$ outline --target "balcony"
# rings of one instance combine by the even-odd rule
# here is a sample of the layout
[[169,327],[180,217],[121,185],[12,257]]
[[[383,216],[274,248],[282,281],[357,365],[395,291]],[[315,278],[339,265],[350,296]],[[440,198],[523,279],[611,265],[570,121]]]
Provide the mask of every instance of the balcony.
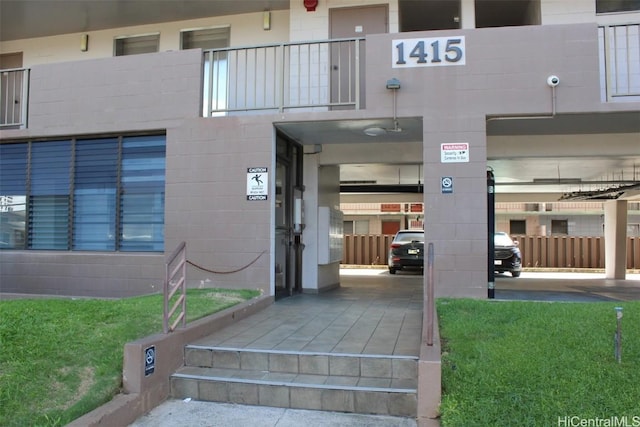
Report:
[[282,112],[295,109],[317,110],[336,109],[359,109],[364,107],[364,43],[364,38],[350,38],[314,42],[273,44],[269,45],[209,50],[204,51],[204,103],[203,116],[208,117],[227,113],[266,110]]
[[28,93],[29,83],[29,69],[7,69],[5,70],[0,70],[0,129],[15,129],[26,128],[27,124]]
[[[365,108],[365,38],[349,38],[320,41],[284,43],[208,50],[203,51],[202,117],[256,113],[262,111],[278,112],[293,111],[321,111]],[[621,25],[600,26],[598,30],[599,39],[601,96],[603,102],[640,102],[640,23],[632,23]],[[29,68],[0,70],[0,129],[23,129],[28,127],[30,75]]]
[[634,24],[599,26],[599,40],[601,87],[603,94],[602,99],[608,102],[624,100],[631,101],[640,101],[640,24]]

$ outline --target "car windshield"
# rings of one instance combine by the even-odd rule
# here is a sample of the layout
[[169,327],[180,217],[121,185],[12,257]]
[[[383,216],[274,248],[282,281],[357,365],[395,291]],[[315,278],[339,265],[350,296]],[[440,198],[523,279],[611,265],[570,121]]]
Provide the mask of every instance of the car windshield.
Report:
[[507,234],[503,233],[496,233],[494,236],[494,242],[495,246],[514,246],[514,244],[510,237]]
[[395,241],[398,242],[406,242],[417,241],[424,242],[424,232],[403,232],[405,233],[400,233],[396,236]]

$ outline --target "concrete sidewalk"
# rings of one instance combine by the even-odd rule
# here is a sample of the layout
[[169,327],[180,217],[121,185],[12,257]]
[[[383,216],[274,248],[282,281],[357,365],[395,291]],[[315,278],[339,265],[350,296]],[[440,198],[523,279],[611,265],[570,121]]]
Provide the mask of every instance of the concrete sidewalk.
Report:
[[[168,400],[137,420],[129,427],[248,427],[297,427],[301,426],[316,427],[342,426],[349,427],[363,427],[367,426],[386,427],[413,427],[417,426],[416,420],[410,418],[305,410],[279,408],[221,403],[203,402],[184,400]],[[438,427],[438,423],[435,419],[432,424],[426,424],[430,427]]]

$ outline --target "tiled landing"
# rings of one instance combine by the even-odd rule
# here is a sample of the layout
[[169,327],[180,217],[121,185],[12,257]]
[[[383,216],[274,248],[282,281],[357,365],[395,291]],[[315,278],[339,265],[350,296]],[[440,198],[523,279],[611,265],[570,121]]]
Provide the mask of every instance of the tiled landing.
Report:
[[423,277],[419,275],[396,275],[391,279],[387,277],[341,277],[341,288],[326,293],[296,295],[279,301],[259,312],[190,345],[185,348],[185,366],[171,377],[171,392],[173,397],[199,400],[291,408],[415,417],[417,410],[417,366],[422,328]]

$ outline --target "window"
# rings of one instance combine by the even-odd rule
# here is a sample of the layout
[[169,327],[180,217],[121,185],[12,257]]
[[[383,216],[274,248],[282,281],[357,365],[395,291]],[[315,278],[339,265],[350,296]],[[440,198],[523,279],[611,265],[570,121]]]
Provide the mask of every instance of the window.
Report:
[[509,234],[514,235],[525,235],[526,233],[526,220],[510,220],[510,230]]
[[140,137],[124,138],[122,148],[122,186],[120,200],[121,208],[121,236],[120,249],[124,251],[162,251],[164,246],[164,198],[165,176],[165,137]]
[[369,220],[356,220],[352,221],[348,220],[344,221],[343,228],[344,234],[365,235],[369,234]]
[[213,51],[213,49],[222,49],[229,46],[230,32],[230,27],[219,27],[206,29],[183,31],[181,33],[181,45],[182,49],[188,49],[199,48],[209,51],[205,53],[205,60],[203,61],[204,82],[203,116],[208,117],[218,113],[212,112],[226,109],[227,105],[228,63],[228,54],[226,50]]
[[31,149],[31,167],[29,205],[28,247],[32,249],[53,250],[69,250],[70,181],[69,170],[71,155],[71,141],[50,141],[33,143]]
[[115,39],[115,56],[120,56],[159,52],[159,34],[152,34],[150,35],[146,35],[126,37],[120,37]]
[[0,145],[0,248],[11,249],[105,251],[164,251],[164,239],[165,135],[16,143]]
[[219,27],[217,28],[213,28],[181,31],[181,49],[188,49],[199,48],[204,49],[217,49],[224,48],[229,46],[229,39],[230,27]]
[[74,208],[74,241],[73,250],[100,250],[111,251],[115,250],[116,220],[116,201],[118,158],[118,139],[101,139],[81,140],[76,142],[75,169]]
[[0,249],[24,249],[26,240],[26,220],[25,216],[26,210],[26,195],[28,144],[5,144],[0,146]]
[[568,221],[566,220],[552,220],[551,223],[551,233],[554,234],[560,234],[567,235],[568,233]]
[[596,0],[596,13],[606,13],[621,12],[636,11],[640,11],[640,0]]

